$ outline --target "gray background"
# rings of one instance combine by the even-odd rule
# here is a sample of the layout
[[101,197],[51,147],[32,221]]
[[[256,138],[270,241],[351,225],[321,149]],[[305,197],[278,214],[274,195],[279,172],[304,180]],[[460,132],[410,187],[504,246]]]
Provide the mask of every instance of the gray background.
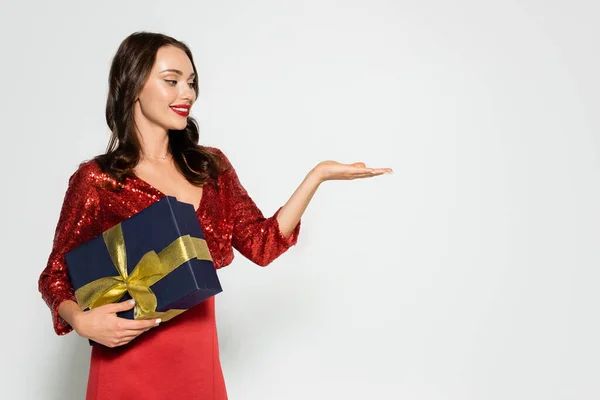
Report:
[[109,62],[121,40],[135,30],[161,31],[190,44],[199,70],[201,93],[192,114],[200,121],[202,142],[225,150],[249,192],[268,216],[283,204],[318,160],[363,161],[372,166],[395,168],[395,174],[370,180],[324,183],[306,212],[299,244],[264,270],[238,255],[232,265],[220,271],[224,291],[216,301],[223,367],[231,399],[545,399],[600,399],[598,294],[600,222],[598,111],[600,83],[598,3],[593,1],[329,1],[262,1],[204,1],[2,2],[1,29],[2,213],[3,271],[0,397],[10,399],[83,399],[90,351],[87,341],[75,334],[55,337],[48,310],[37,292],[37,279],[46,263],[68,178],[80,162],[104,151],[109,136],[104,118]]

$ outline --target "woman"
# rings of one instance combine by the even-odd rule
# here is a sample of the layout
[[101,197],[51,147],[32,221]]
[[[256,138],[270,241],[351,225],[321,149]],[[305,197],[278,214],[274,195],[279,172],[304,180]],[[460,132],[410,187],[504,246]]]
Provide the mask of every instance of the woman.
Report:
[[168,195],[194,205],[216,268],[228,266],[233,258],[233,248],[258,265],[266,266],[297,242],[302,214],[320,184],[328,180],[353,179],[380,175],[392,169],[367,169],[363,163],[346,165],[331,161],[322,162],[312,169],[285,205],[269,218],[265,218],[239,181],[234,169],[225,155],[219,149],[198,145],[198,127],[189,114],[198,92],[197,72],[190,50],[185,44],[165,35],[142,32],[132,34],[122,42],[113,60],[110,72],[106,118],[112,134],[106,153],[81,164],[70,179],[55,234],[53,247],[47,266],[39,278],[39,289],[52,314],[56,334],[64,335],[74,330],[80,335],[105,346],[93,346],[86,399],[208,399],[221,400],[227,398],[219,357],[213,298],[194,307],[154,331],[160,320],[130,320],[117,317],[116,313],[133,308],[133,304],[122,302],[83,311],[77,305],[64,260],[64,254]]

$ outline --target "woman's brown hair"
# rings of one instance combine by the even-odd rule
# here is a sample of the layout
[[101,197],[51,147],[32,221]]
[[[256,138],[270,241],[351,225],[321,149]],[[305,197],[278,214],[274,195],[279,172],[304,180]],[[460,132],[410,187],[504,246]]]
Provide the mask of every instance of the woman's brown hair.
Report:
[[[109,76],[109,88],[106,109],[106,121],[112,133],[105,154],[95,157],[102,170],[115,178],[121,184],[127,176],[133,176],[133,169],[140,160],[141,147],[134,123],[134,101],[142,89],[154,64],[158,50],[164,46],[174,46],[184,51],[191,61],[194,73],[198,76],[191,52],[187,45],[171,37],[159,33],[143,32],[135,32],[122,41],[113,59]],[[201,187],[209,178],[217,179],[220,157],[198,145],[199,135],[198,124],[192,117],[188,117],[186,129],[180,130],[168,130],[169,150],[178,169],[190,183]],[[194,79],[193,86],[197,96],[198,93],[198,80]]]

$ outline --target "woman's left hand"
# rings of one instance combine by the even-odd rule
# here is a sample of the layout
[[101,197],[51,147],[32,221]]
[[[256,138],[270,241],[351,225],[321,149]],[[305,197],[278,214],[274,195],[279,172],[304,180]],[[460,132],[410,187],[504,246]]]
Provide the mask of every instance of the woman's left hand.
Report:
[[350,164],[344,164],[334,161],[321,161],[313,170],[313,171],[321,182],[332,180],[352,180],[362,178],[367,178],[381,175],[385,173],[391,173],[394,171],[390,168],[369,168],[362,162],[357,162]]

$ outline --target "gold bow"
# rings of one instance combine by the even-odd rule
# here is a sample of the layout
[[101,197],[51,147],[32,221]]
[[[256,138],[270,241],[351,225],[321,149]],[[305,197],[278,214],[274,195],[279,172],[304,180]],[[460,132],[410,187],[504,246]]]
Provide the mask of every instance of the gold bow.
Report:
[[117,302],[128,292],[136,302],[134,313],[134,319],[145,319],[161,317],[162,321],[166,321],[187,310],[174,309],[163,312],[156,312],[157,300],[150,287],[182,264],[194,258],[201,260],[212,260],[205,240],[187,235],[179,237],[157,254],[155,251],[148,251],[142,258],[129,275],[127,269],[126,250],[121,223],[103,233],[103,238],[112,261],[120,275],[97,279],[81,287],[75,291],[76,298],[82,310],[88,308],[92,309],[99,306]]

